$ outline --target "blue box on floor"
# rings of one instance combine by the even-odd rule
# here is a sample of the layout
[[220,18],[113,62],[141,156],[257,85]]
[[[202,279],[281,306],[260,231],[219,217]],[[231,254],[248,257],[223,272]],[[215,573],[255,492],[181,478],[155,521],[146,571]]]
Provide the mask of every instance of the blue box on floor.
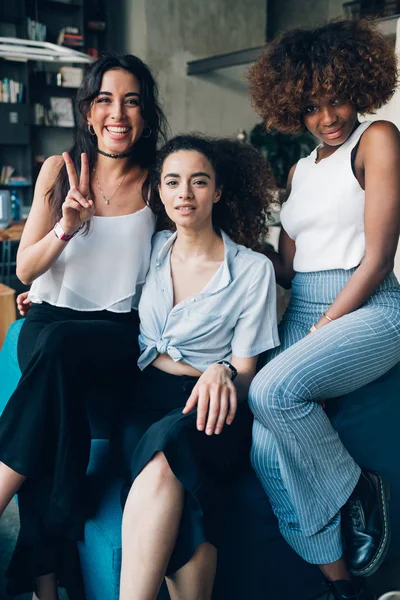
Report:
[[[254,473],[250,469],[236,480],[226,494],[223,529],[213,600],[310,600],[323,593],[324,589],[318,569],[301,560],[282,538],[268,501]],[[400,364],[382,378],[353,393],[329,402],[329,415],[343,442],[360,466],[378,471],[389,480],[391,488],[391,507],[392,541],[388,557],[400,556],[400,480],[398,434],[400,419]],[[122,514],[120,502],[121,480],[113,473],[108,460],[108,439],[93,439],[88,473],[91,515],[86,524],[84,540],[78,544],[86,596],[87,600],[118,600],[121,557],[121,524]],[[22,319],[11,326],[0,354],[0,413],[17,385],[20,375],[16,352],[18,335],[22,324]],[[169,598],[165,589],[160,592],[160,600]]]

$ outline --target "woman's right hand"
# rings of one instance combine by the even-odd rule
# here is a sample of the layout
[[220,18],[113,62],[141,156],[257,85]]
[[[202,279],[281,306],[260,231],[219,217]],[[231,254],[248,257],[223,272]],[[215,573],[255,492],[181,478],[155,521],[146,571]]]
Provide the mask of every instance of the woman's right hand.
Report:
[[29,292],[23,292],[18,295],[16,300],[17,306],[17,308],[21,316],[25,316],[25,314],[31,309],[32,303],[29,301],[28,296]]
[[88,220],[93,216],[95,211],[93,202],[90,198],[90,180],[88,159],[86,153],[81,153],[81,172],[79,181],[72,159],[65,151],[62,155],[66,166],[70,187],[68,193],[62,206],[62,216],[61,225],[65,233],[69,235],[74,233],[81,227],[82,223]]

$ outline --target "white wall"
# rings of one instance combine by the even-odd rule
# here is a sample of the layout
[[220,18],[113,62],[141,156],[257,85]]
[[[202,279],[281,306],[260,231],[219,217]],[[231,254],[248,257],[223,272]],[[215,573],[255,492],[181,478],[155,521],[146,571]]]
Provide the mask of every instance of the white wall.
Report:
[[[366,115],[363,119],[373,120],[382,119],[393,122],[400,130],[400,87],[399,85],[394,95],[390,101],[373,115]],[[400,20],[398,18],[396,28],[396,52],[400,62]],[[394,271],[398,279],[400,279],[400,244],[395,259],[395,264]]]
[[262,45],[265,39],[266,0],[252,0],[251,8],[241,0],[204,0],[200,3],[186,0],[120,0],[121,4],[121,40],[124,50],[138,55],[150,65],[157,79],[166,114],[173,133],[188,131],[199,131],[215,135],[235,135],[240,127],[249,131],[259,119],[251,107],[246,86],[235,73],[235,77],[230,69],[203,76],[186,76],[186,61]]
[[343,16],[343,0],[285,0],[281,2],[274,0],[271,4],[270,12],[269,35],[273,35],[277,32],[294,27],[308,27],[317,26],[326,23],[331,19]]

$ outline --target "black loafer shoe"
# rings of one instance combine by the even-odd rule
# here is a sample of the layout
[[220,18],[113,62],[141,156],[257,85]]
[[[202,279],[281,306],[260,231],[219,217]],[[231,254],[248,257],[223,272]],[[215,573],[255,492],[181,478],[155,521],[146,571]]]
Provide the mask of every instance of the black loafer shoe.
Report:
[[353,575],[366,577],[373,574],[381,565],[388,549],[390,540],[390,531],[388,514],[389,490],[387,485],[378,473],[371,471],[363,471],[358,483],[348,501],[342,509],[342,528],[346,562],[349,569]]
[[361,584],[356,584],[352,581],[341,580],[337,581],[326,581],[327,585],[334,600],[375,600],[375,596],[370,592]]

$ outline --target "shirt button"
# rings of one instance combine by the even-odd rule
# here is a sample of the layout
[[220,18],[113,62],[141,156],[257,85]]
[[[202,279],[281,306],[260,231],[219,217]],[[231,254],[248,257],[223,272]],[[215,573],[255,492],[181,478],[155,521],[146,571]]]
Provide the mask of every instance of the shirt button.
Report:
[[192,297],[191,300],[191,302],[195,302],[195,298]]

